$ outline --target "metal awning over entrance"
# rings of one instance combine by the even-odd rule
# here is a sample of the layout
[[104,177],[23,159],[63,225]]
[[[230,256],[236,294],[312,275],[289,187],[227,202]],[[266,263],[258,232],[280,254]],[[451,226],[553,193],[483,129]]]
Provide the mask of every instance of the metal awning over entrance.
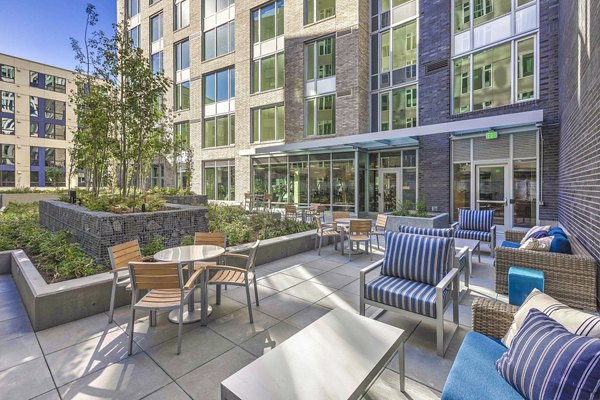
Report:
[[414,146],[418,145],[417,137],[422,136],[442,133],[459,134],[485,131],[485,130],[532,125],[543,121],[543,109],[533,111],[470,119],[394,130],[310,140],[292,143],[278,144],[248,149],[240,151],[240,156],[251,156],[278,153],[291,153],[329,151],[340,151],[357,149],[362,150],[379,150],[389,148]]

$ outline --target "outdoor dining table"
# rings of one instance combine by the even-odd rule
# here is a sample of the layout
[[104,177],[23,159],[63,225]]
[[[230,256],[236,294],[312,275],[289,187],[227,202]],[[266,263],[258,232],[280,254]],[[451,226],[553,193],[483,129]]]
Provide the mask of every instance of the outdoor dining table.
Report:
[[[192,275],[194,271],[194,263],[198,261],[203,261],[213,259],[224,253],[225,249],[223,247],[212,245],[192,245],[188,246],[182,246],[166,249],[158,252],[153,256],[156,261],[179,263],[188,265],[187,271],[188,277]],[[201,294],[201,302],[194,302],[194,293],[190,297],[188,308],[183,314],[183,323],[191,323],[201,321],[201,325],[207,325],[207,317],[212,313],[212,308],[208,303],[208,271],[206,268],[201,275],[201,281],[202,285]],[[178,323],[179,313],[179,309],[170,311],[169,320],[174,323]]]
[[[350,221],[355,220],[359,220],[362,218],[339,218],[334,221],[337,225],[339,233],[340,231],[341,241],[341,250],[344,255],[344,251],[345,237],[348,232],[350,225]],[[356,254],[362,254],[363,252],[362,251],[357,249],[357,250],[352,252],[353,255]],[[347,250],[352,251],[352,249]]]
[[306,221],[307,213],[311,208],[310,206],[302,206],[298,205],[297,207],[296,205],[296,209],[301,212],[301,219],[303,223],[304,223],[308,222]]

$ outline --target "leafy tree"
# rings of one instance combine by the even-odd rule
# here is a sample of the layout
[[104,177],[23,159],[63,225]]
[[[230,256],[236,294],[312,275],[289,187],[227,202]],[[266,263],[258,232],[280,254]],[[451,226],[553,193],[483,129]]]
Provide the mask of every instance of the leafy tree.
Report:
[[[134,47],[129,35],[127,20],[114,26],[114,34],[109,37],[101,31],[94,32],[90,37],[85,39],[84,50],[75,39],[71,39],[79,63],[77,81],[79,90],[71,96],[77,114],[79,127],[74,139],[72,155],[76,164],[92,171],[92,191],[97,194],[110,167],[116,170],[116,184],[121,196],[130,196],[132,187],[134,198],[142,183],[142,175],[153,159],[163,154],[169,154],[172,145],[171,134],[171,111],[165,108],[162,100],[171,86],[171,81],[160,73],[154,73],[142,50]],[[87,27],[94,25],[98,18],[93,6],[87,5]]]

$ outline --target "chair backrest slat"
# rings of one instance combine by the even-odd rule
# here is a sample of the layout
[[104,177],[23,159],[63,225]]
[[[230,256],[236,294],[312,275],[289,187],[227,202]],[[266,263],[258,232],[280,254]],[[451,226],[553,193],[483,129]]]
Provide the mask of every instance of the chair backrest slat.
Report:
[[117,245],[113,246],[108,249],[111,262],[111,268],[114,269],[125,267],[127,267],[129,262],[134,262],[142,260],[142,256],[139,244],[137,240],[134,240]]
[[181,266],[176,263],[171,263],[159,262],[155,263],[139,262],[129,262],[129,268],[133,290],[141,289],[145,290],[152,289],[181,289],[183,286],[183,278],[181,270]]
[[376,225],[376,227],[385,229],[387,221],[388,216],[384,214],[378,214],[375,225]]
[[350,220],[350,224],[349,233],[352,234],[366,234],[371,232],[371,227],[372,221],[369,219],[352,219],[354,220]]
[[210,245],[219,246],[225,248],[226,246],[226,235],[222,232],[196,232],[194,241],[195,245]]
[[342,211],[338,211],[336,212],[332,212],[332,217],[333,221],[336,221],[337,219],[348,218],[350,217],[349,212]]
[[252,272],[255,268],[257,250],[260,244],[260,240],[257,240],[251,248],[248,255],[249,256],[246,265],[246,269]]

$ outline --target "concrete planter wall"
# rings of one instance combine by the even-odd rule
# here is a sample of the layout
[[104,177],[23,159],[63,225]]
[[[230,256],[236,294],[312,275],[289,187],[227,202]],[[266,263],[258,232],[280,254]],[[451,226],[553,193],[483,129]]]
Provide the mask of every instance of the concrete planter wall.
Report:
[[9,202],[26,204],[31,203],[38,202],[42,200],[57,200],[59,196],[53,193],[4,193],[0,192],[0,207],[4,207],[7,206]]
[[399,226],[402,225],[423,228],[449,228],[449,215],[446,213],[441,213],[439,214],[432,214],[430,218],[425,218],[409,216],[400,216],[388,215],[386,226],[386,230],[398,231]]
[[143,245],[148,243],[156,236],[161,236],[166,239],[165,246],[170,247],[179,245],[182,236],[192,235],[196,232],[208,231],[208,212],[207,208],[178,204],[166,204],[171,210],[153,212],[129,214],[118,214],[106,212],[94,212],[80,206],[58,201],[41,201],[39,206],[40,224],[51,231],[67,230],[71,232],[84,251],[101,262],[109,263],[108,248],[117,244],[136,239]]
[[[112,277],[112,273],[104,273],[57,283],[47,284],[25,253],[21,250],[0,252],[0,274],[11,273],[27,311],[34,330],[38,331],[103,312],[108,310],[110,297]],[[261,241],[257,256],[257,266],[263,264],[313,249],[315,230]],[[121,288],[117,291],[116,306],[122,306],[130,303],[130,293]],[[245,244],[227,249],[232,252],[247,254],[251,244]]]

